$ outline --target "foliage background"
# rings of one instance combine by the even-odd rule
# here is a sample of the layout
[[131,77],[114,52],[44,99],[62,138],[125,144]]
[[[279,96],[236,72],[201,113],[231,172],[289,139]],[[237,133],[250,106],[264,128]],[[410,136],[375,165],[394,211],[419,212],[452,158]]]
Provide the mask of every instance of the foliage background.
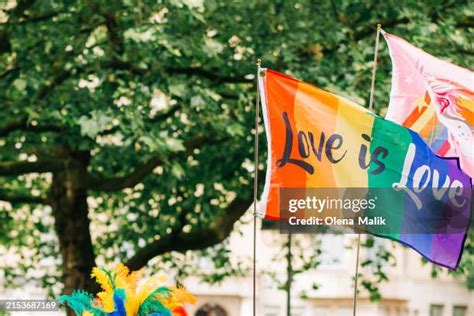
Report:
[[[78,161],[84,168],[76,180],[83,186],[87,206],[82,218],[90,221],[90,231],[81,229],[81,238],[92,239],[94,261],[99,264],[113,261],[133,262],[136,266],[153,265],[154,269],[171,268],[184,275],[190,273],[197,256],[213,257],[216,274],[204,277],[209,281],[219,280],[228,275],[246,273],[246,263],[231,263],[225,239],[251,202],[250,184],[252,177],[255,58],[262,58],[264,66],[283,72],[347,97],[363,105],[368,103],[376,24],[381,23],[386,31],[399,35],[432,54],[469,68],[473,63],[474,1],[365,0],[288,1],[112,0],[5,0],[0,3],[0,201],[0,250],[9,260],[0,260],[0,267],[9,286],[23,284],[25,280],[38,280],[42,286],[59,291],[58,283],[66,273],[64,245],[75,244],[54,223],[67,223],[72,213],[56,212],[52,188],[62,172]],[[391,65],[386,46],[382,39],[376,80],[375,111],[384,116],[388,99]],[[474,289],[474,239],[471,231],[458,274]],[[193,242],[183,237],[197,232],[209,237]],[[226,214],[233,214],[225,223],[219,222]],[[149,250],[148,256],[136,258],[144,250]],[[385,252],[381,258],[388,262],[391,256]],[[217,220],[225,229],[215,228]],[[191,252],[218,244],[214,248]],[[261,145],[265,141],[260,129]],[[74,252],[85,251],[79,247]]]

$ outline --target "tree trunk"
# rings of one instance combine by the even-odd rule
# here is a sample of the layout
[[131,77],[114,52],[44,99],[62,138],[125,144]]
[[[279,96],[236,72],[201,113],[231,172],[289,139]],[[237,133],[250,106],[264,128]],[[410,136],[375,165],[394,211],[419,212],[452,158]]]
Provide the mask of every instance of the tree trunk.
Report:
[[90,155],[85,152],[77,152],[67,155],[68,164],[65,170],[53,174],[52,185],[49,198],[52,208],[55,221],[55,230],[59,240],[60,251],[63,263],[63,281],[64,285],[63,294],[70,294],[75,289],[82,289],[93,292],[97,292],[98,288],[96,284],[90,277],[91,270],[95,265],[95,256],[91,239],[90,230],[90,221],[88,217],[87,190],[85,184],[84,177],[87,173]]

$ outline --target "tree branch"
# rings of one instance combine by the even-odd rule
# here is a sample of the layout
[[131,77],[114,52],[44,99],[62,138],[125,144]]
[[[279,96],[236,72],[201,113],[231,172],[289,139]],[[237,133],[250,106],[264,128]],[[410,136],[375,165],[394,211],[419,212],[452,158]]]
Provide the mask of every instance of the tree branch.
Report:
[[[162,69],[171,74],[182,74],[201,77],[214,82],[219,83],[252,83],[252,79],[246,79],[243,74],[233,75],[226,75],[220,74],[218,70],[212,69],[207,70],[199,67],[171,67],[169,66]],[[141,76],[147,75],[151,72],[150,69],[140,68],[137,67],[131,63],[115,59],[108,61],[104,63],[105,66],[117,70],[123,70],[128,71],[136,75]]]
[[457,27],[468,28],[474,28],[474,16],[463,16],[465,17],[461,17],[456,24]]
[[227,76],[221,74],[216,70],[206,70],[202,68],[194,67],[167,67],[166,70],[171,73],[193,75],[205,78],[209,80],[214,81],[217,83],[252,83],[252,79],[246,79],[243,75]]
[[16,7],[15,7],[10,11],[17,17],[25,17],[25,12],[34,4],[36,0],[18,0],[17,3]]
[[61,132],[67,129],[63,126],[51,124],[35,125],[28,124],[28,115],[24,114],[25,115],[19,115],[15,117],[5,120],[0,126],[0,137],[4,137],[13,131],[20,130],[36,132]]
[[146,265],[148,261],[157,256],[171,251],[184,252],[188,250],[197,250],[204,249],[219,243],[228,237],[233,229],[234,223],[242,216],[252,203],[252,199],[246,199],[236,198],[226,209],[222,210],[220,214],[216,216],[210,224],[205,227],[199,228],[186,233],[181,230],[168,235],[163,235],[160,239],[149,244],[139,250],[130,258],[126,264],[130,269],[135,270],[140,269]]
[[23,162],[13,162],[9,161],[5,162],[0,162],[0,176],[14,176],[19,175],[36,172],[41,173],[59,171],[63,169],[65,162],[51,159],[46,159],[44,160],[39,160],[35,162],[21,161]]
[[11,132],[20,129],[24,128],[26,126],[28,118],[27,115],[21,115],[14,117],[3,121],[3,122],[0,126],[0,136],[6,136]]
[[105,20],[105,25],[107,29],[107,36],[111,45],[113,51],[115,51],[119,56],[123,54],[124,50],[124,43],[123,34],[118,30],[119,26],[118,23],[117,18],[114,12],[106,12],[102,14]]
[[[12,49],[10,37],[9,33],[5,30],[0,30],[0,54],[7,53],[11,52],[11,47]],[[1,74],[0,78],[2,78],[5,76],[9,73],[8,70]]]
[[[358,31],[353,32],[352,34],[352,38],[356,41],[358,41],[364,38],[373,34],[374,34],[375,30],[375,26],[373,25],[368,25],[370,26],[365,25]],[[382,27],[387,28],[401,24],[409,23],[409,19],[406,17],[402,17],[404,18],[393,19],[380,22]]]
[[[118,191],[128,187],[132,187],[141,182],[158,166],[163,164],[165,160],[162,155],[158,155],[151,158],[143,164],[137,167],[126,176],[105,178],[99,178],[89,174],[87,181],[87,185],[90,190],[109,192]],[[190,155],[194,149],[199,147],[211,139],[207,137],[199,136],[184,143],[185,151],[177,152],[170,155],[165,159],[172,159],[182,155]]]
[[163,121],[171,117],[176,113],[182,108],[181,104],[177,103],[173,105],[173,106],[166,110],[161,112],[158,112],[155,116],[150,119],[151,122],[158,122]]
[[20,21],[19,23],[23,24],[28,23],[32,23],[39,22],[47,20],[49,20],[62,14],[68,13],[70,11],[66,10],[61,10],[63,11],[55,11],[42,15],[36,16],[32,16],[27,19]]
[[71,71],[61,70],[58,71],[58,72],[53,78],[50,83],[43,85],[38,91],[35,97],[38,100],[42,99],[52,90],[57,86],[58,86],[71,76]]
[[40,196],[35,196],[22,193],[8,191],[6,190],[0,189],[0,200],[2,201],[6,201],[12,203],[16,203],[37,204],[47,204],[47,200],[46,197]]

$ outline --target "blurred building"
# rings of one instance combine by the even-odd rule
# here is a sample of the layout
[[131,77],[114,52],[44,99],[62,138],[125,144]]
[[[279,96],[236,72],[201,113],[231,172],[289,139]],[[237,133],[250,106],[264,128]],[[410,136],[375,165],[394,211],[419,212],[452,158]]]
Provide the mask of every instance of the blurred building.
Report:
[[[380,284],[382,299],[376,303],[370,302],[368,292],[362,289],[358,296],[357,315],[371,316],[474,316],[474,292],[468,291],[462,280],[458,280],[444,272],[440,273],[436,279],[431,276],[431,264],[422,264],[419,255],[412,250],[395,243],[377,237],[376,243],[387,246],[396,259],[396,266],[386,266],[389,281]],[[353,278],[356,258],[355,235],[326,235],[318,237],[320,241],[318,245],[323,252],[321,256],[322,263],[316,270],[297,275],[292,288],[292,316],[341,316],[352,315],[353,289]],[[227,279],[219,285],[209,285],[192,278],[185,281],[191,292],[198,296],[198,304],[192,307],[192,316],[252,316],[252,277],[244,277]],[[265,276],[265,271],[274,271],[286,277],[286,260],[275,260],[275,252],[281,251],[282,245],[286,237],[275,230],[259,230],[257,241],[258,249],[257,316],[286,316],[286,292],[277,289],[276,283]],[[252,257],[252,225],[241,227],[244,233],[240,235],[235,234],[231,239],[232,250],[242,256]],[[374,255],[374,249],[361,248],[361,260]],[[310,288],[313,281],[319,286],[316,290]],[[363,268],[362,273],[370,274],[370,270]],[[306,299],[299,297],[302,292],[306,293]]]
[[[370,302],[368,292],[362,289],[358,297],[358,315],[363,316],[474,316],[474,293],[467,290],[463,282],[441,272],[437,278],[431,278],[431,264],[422,265],[419,254],[398,244],[378,238],[377,243],[386,247],[396,257],[396,267],[388,266],[385,269],[390,280],[380,285],[382,299],[376,303]],[[321,264],[316,270],[297,275],[292,286],[292,316],[352,316],[353,288],[353,279],[356,256],[355,235],[327,235],[321,236],[307,235],[299,238],[308,239],[308,243],[302,246],[310,252],[318,247],[323,251],[320,256]],[[184,281],[190,292],[197,296],[198,300],[196,305],[190,307],[190,316],[252,316],[252,279],[250,275],[246,277],[230,277],[217,286],[201,282],[198,278],[190,278]],[[257,299],[257,316],[286,316],[286,292],[278,289],[276,283],[268,277],[266,272],[275,272],[285,280],[287,267],[285,258],[275,261],[275,254],[281,251],[287,236],[279,234],[278,230],[263,230],[259,227],[257,239],[258,258]],[[234,233],[231,237],[230,247],[235,256],[250,259],[252,252],[252,224],[240,227],[242,234]],[[0,272],[0,299],[20,298],[25,299],[47,299],[45,290],[29,285],[16,289],[2,289],[2,276]],[[375,255],[375,249],[361,248],[361,261]],[[25,316],[40,315],[36,312],[17,312],[12,315]],[[40,313],[42,315],[65,315],[61,312]],[[370,269],[361,268],[361,272],[370,276]],[[319,286],[316,290],[312,289],[313,282]],[[306,299],[301,298],[302,293],[306,293]],[[295,253],[294,261],[298,260]]]

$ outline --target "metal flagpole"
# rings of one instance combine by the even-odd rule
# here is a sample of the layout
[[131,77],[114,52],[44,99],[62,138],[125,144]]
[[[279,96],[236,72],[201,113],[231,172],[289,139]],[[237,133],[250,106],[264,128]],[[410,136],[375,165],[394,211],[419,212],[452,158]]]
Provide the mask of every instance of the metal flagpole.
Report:
[[259,110],[260,97],[259,90],[259,84],[258,82],[260,73],[261,59],[257,59],[256,63],[257,67],[257,90],[255,110],[256,113],[255,118],[254,158],[254,181],[253,214],[253,316],[256,316],[256,246],[257,224],[257,211],[258,177],[258,160],[259,156],[258,151],[258,132]]
[[372,111],[373,109],[374,95],[375,87],[375,83],[377,64],[378,52],[380,33],[381,35],[381,24],[377,24],[377,29],[376,38],[374,58],[372,72],[371,86],[370,93],[369,106],[369,110]]
[[[376,37],[374,58],[372,72],[371,86],[370,91],[369,106],[369,110],[372,111],[373,109],[374,95],[375,87],[375,83],[377,64],[379,41],[381,30],[381,24],[377,24],[377,30]],[[360,250],[361,236],[359,232],[357,240],[356,261],[354,281],[353,305],[353,316],[356,316],[357,304],[358,280],[359,258],[360,254]]]
[[287,293],[287,311],[286,316],[291,316],[291,290],[293,278],[292,256],[292,237],[291,230],[288,231],[287,248],[288,252],[287,253],[287,282],[286,287]]
[[361,237],[360,233],[358,234],[357,243],[356,263],[355,269],[354,284],[353,303],[353,316],[356,316],[357,304],[357,296],[358,288],[357,290],[358,284],[358,271],[359,263],[360,245]]

